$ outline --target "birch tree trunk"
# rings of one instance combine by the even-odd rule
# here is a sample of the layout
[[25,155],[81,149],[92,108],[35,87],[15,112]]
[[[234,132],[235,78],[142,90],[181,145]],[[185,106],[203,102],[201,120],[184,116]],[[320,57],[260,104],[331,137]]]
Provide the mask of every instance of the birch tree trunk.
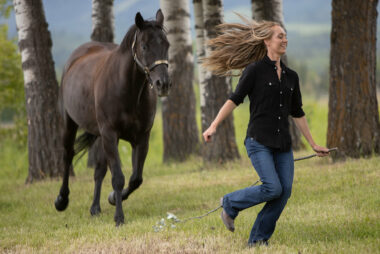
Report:
[[[282,0],[251,0],[252,8],[252,18],[257,21],[267,20],[268,21],[274,21],[280,23],[283,28],[285,29],[283,13],[283,7]],[[290,115],[288,118],[289,125],[289,129],[292,141],[292,146],[293,150],[299,150],[305,147],[301,140],[301,134]],[[281,57],[283,62],[287,65],[287,59],[286,54]]]
[[[211,72],[205,71],[204,83],[201,83],[201,112],[202,130],[205,131],[209,126],[216,116],[218,112],[228,98],[231,91],[231,78],[213,76]],[[237,147],[235,137],[235,131],[233,121],[233,116],[232,114],[219,125],[216,133],[213,138],[213,141],[205,145],[202,152],[204,160],[209,161],[224,162],[238,158],[240,158]],[[216,25],[222,23],[222,0],[203,0],[202,2],[204,25],[204,39],[206,41],[217,36]],[[211,49],[210,47],[206,46],[205,52],[206,56],[210,55]]]
[[164,24],[167,31],[167,37],[170,43],[169,52],[169,73],[172,84],[172,87],[168,96],[162,99],[163,132],[164,150],[164,161],[168,161],[172,160],[181,161],[185,160],[189,155],[196,152],[199,146],[198,128],[196,123],[195,96],[193,86],[193,62],[192,45],[190,24],[189,1],[185,0],[172,1],[170,0],[161,0],[160,3],[165,19]]
[[95,41],[106,42],[113,42],[114,36],[114,25],[113,4],[113,0],[92,0],[92,29],[91,40]]
[[60,175],[63,168],[63,158],[62,154],[63,150],[61,130],[62,122],[58,112],[57,104],[58,92],[58,88],[51,51],[52,43],[41,0],[13,0],[16,22],[18,33],[19,48],[21,53],[24,78],[28,129],[29,172],[26,182],[30,183],[36,180],[40,180],[48,176],[52,177]]
[[[92,30],[91,39],[92,41],[107,42],[113,42],[114,36],[114,23],[113,4],[113,0],[92,0]],[[94,144],[88,151],[88,156],[87,167],[95,167],[95,158],[97,155],[97,149]]]
[[[193,0],[194,16],[195,26],[196,42],[197,64],[198,78],[198,82],[200,90],[200,95],[204,94],[205,80],[205,71],[201,66],[201,59],[206,56],[205,55],[205,48],[204,31],[203,8],[202,4],[202,0]],[[204,96],[200,96],[200,103],[201,105],[205,105],[204,98]]]
[[[380,129],[378,105],[376,94],[376,82],[375,78],[376,62],[376,50],[377,0],[369,1],[332,0],[332,24],[331,37],[330,70],[329,108],[328,121],[327,146],[332,147],[338,146],[339,152],[333,154],[334,158],[369,156],[373,151],[377,154],[380,154]],[[352,36],[354,33],[354,40]]]

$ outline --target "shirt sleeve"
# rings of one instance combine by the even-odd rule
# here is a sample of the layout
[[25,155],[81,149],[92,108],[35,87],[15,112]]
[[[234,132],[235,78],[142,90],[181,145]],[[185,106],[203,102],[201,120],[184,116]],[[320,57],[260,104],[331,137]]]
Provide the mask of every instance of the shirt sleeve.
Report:
[[230,95],[229,99],[231,100],[237,105],[241,104],[244,100],[245,97],[249,94],[252,89],[254,81],[254,65],[250,63],[244,70],[240,78],[237,86],[234,92]]
[[299,118],[304,116],[305,114],[302,108],[302,98],[300,90],[299,81],[298,75],[296,75],[296,82],[293,95],[292,94],[291,111],[290,113],[292,117]]

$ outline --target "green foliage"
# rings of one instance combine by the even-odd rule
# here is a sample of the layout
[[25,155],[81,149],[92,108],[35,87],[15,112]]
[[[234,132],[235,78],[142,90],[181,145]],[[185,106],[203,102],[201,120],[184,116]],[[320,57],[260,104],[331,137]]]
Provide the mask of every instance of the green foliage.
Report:
[[11,12],[12,8],[12,1],[10,0],[0,0],[0,18],[1,16],[7,18],[8,18]]
[[[5,129],[0,127],[0,137],[9,136],[13,137],[15,142],[21,145],[24,145],[26,141],[27,129],[25,122],[26,116],[24,98],[23,75],[21,67],[21,58],[16,45],[15,41],[7,39],[7,26],[1,23],[0,28],[0,122],[5,121],[13,123],[13,128],[9,128]],[[0,5],[1,8],[5,5]]]
[[21,109],[24,103],[23,80],[23,75],[21,67],[21,60],[15,41],[8,40],[7,35],[7,30],[8,30],[6,25],[0,25],[0,89],[0,110],[3,110],[5,108],[13,108],[17,110]]

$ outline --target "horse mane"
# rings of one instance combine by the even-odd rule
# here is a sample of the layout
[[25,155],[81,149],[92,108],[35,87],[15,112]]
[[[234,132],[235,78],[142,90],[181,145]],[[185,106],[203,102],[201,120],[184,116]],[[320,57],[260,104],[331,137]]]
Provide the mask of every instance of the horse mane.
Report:
[[[124,52],[131,49],[134,38],[134,36],[137,30],[137,27],[134,23],[129,29],[125,36],[124,37],[120,45],[120,49],[123,53]],[[152,28],[157,28],[163,30],[165,34],[166,33],[165,29],[159,25],[156,21],[152,20],[145,20],[144,27],[147,28],[151,27]]]

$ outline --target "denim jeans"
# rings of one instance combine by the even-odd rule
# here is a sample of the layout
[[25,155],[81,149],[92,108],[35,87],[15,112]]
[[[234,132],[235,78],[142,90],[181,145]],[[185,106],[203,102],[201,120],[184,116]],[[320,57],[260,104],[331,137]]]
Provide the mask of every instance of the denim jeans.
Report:
[[293,153],[291,149],[287,152],[281,152],[278,150],[267,147],[261,144],[251,137],[245,139],[245,144],[248,155],[259,177],[262,184],[257,186],[253,186],[230,193],[223,197],[223,207],[226,212],[232,219],[236,218],[239,212],[245,209],[266,201],[265,205],[259,213],[253,225],[248,243],[250,244],[257,241],[266,240],[270,238],[274,231],[276,223],[280,216],[291,194],[294,171],[294,164]]

